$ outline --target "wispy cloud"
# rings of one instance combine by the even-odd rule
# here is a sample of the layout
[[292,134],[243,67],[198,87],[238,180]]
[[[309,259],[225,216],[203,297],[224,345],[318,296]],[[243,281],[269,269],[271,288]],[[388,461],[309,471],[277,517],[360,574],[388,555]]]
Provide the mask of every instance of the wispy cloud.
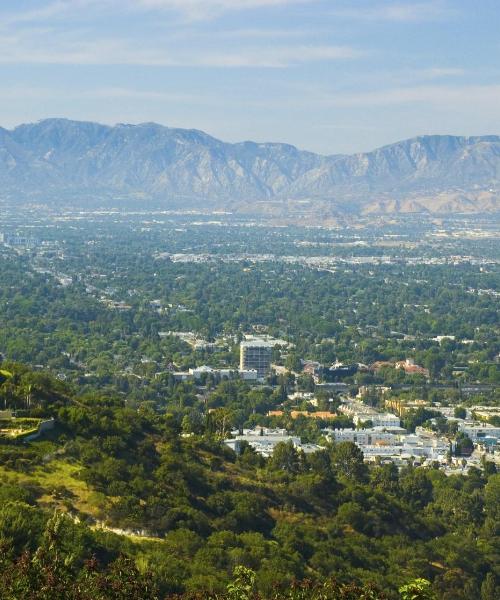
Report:
[[454,86],[434,85],[406,87],[348,93],[337,93],[325,92],[317,94],[319,103],[330,106],[356,108],[365,107],[378,107],[411,104],[420,104],[426,107],[431,105],[444,107],[465,106],[478,106],[486,104],[490,106],[498,106],[500,102],[500,83],[490,85],[468,85]]
[[234,12],[248,10],[281,7],[288,5],[299,4],[308,4],[316,0],[128,0],[138,7],[147,9],[176,11],[194,19],[201,19],[218,15],[227,12]]
[[39,45],[30,42],[26,37],[14,36],[0,38],[0,64],[40,64],[63,65],[128,65],[173,66],[178,65],[178,61],[164,52],[149,50],[137,50],[122,40],[73,41],[55,35],[49,44]]
[[95,65],[116,65],[174,67],[256,68],[284,68],[301,64],[359,58],[362,54],[360,50],[349,45],[321,44],[316,34],[316,42],[307,43],[315,33],[296,27],[273,28],[272,23],[257,21],[254,26],[226,29],[207,23],[200,24],[184,23],[174,26],[171,19],[146,20],[143,24],[150,35],[137,36],[134,29],[127,30],[125,35],[115,26],[103,33],[106,21],[104,15],[120,9],[120,16],[130,23],[135,11],[173,11],[184,14],[203,16],[214,10],[218,13],[254,9],[264,9],[317,2],[314,0],[51,0],[29,10],[0,12],[0,64]]
[[262,10],[297,5],[304,5],[318,2],[320,0],[51,0],[47,0],[38,7],[34,8],[2,11],[0,6],[1,25],[7,25],[27,23],[63,18],[80,14],[111,12],[119,10],[121,15],[124,11],[175,13],[194,21],[214,18],[229,12],[235,13],[252,10]]
[[110,0],[56,0],[47,2],[36,8],[24,10],[6,11],[0,13],[0,23],[3,27],[10,26],[17,24],[42,22],[78,13],[85,10],[98,8],[110,3]]
[[234,53],[212,54],[205,56],[198,56],[196,64],[204,66],[224,67],[283,68],[306,63],[332,61],[346,59],[353,59],[362,56],[362,52],[353,48],[344,46],[318,46],[310,45],[304,46],[274,47],[266,49],[256,49]]
[[429,67],[431,68],[422,69],[415,72],[415,75],[424,79],[436,79],[450,77],[460,77],[465,74],[465,70],[461,68],[439,67]]
[[372,21],[387,21],[405,23],[411,23],[441,19],[455,12],[455,9],[450,8],[447,4],[439,0],[435,0],[431,2],[420,2],[388,3],[390,4],[370,2],[369,4],[354,6],[346,8],[341,7],[332,9],[329,13],[335,16],[343,17],[352,19]]
[[[221,29],[216,31],[217,38],[241,40],[250,39],[259,39],[266,38],[271,39],[296,38],[312,38],[318,33],[308,29],[273,29],[267,28],[263,28]],[[215,33],[211,32],[188,31],[188,34],[200,38],[212,37]]]
[[352,59],[362,56],[362,51],[348,46],[320,45],[287,45],[271,43],[264,45],[240,47],[236,50],[220,49],[206,50],[203,45],[196,49],[183,47],[177,48],[175,44],[155,43],[138,47],[134,40],[126,39],[89,39],[82,33],[79,38],[74,31],[70,34],[54,30],[41,30],[30,28],[0,37],[0,64],[100,65],[128,65],[162,67],[284,68],[307,63]]
[[28,86],[4,86],[0,88],[0,95],[2,100],[16,101],[29,99],[32,100],[52,100],[60,98],[64,96],[65,99],[79,99],[104,100],[115,99],[138,100],[146,100],[162,102],[185,102],[199,104],[204,103],[206,100],[198,95],[185,93],[153,90],[131,88],[115,86],[101,87],[86,89],[79,89],[69,90],[58,87]]

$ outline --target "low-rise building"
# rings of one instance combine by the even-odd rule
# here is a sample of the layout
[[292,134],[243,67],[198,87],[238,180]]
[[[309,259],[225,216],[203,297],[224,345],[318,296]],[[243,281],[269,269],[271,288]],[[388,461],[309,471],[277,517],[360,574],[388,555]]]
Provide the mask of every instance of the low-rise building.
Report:
[[415,434],[401,433],[401,428],[389,431],[378,428],[356,430],[351,429],[337,430],[323,430],[336,442],[349,441],[359,446],[368,462],[376,458],[396,461],[409,460],[417,457],[433,461],[444,463],[447,459],[451,444],[444,438],[419,428]]
[[322,447],[317,445],[308,443],[302,444],[300,437],[289,435],[285,429],[256,428],[252,430],[232,431],[232,438],[224,440],[225,444],[237,453],[241,452],[242,441],[252,446],[256,452],[266,457],[271,457],[277,444],[282,443],[292,443],[295,448],[305,453],[312,453],[322,449]]
[[364,411],[362,412],[356,412],[353,417],[353,421],[356,425],[371,421],[372,426],[377,427],[400,427],[400,419],[398,416],[391,413],[386,413],[368,412]]
[[217,379],[227,379],[240,378],[246,381],[256,381],[259,379],[257,371],[248,369],[244,370],[240,370],[232,368],[214,368],[203,364],[202,366],[191,368],[186,372],[173,372],[172,375],[176,381],[186,381],[190,380],[198,382],[205,376],[211,375]]
[[393,433],[385,431],[381,429],[368,428],[359,430],[353,429],[340,429],[334,430],[328,429],[323,431],[328,433],[330,437],[337,442],[348,441],[355,443],[361,446],[368,445],[386,445],[393,444],[399,441],[399,436]]
[[475,421],[458,421],[458,429],[469,437],[472,441],[477,443],[486,442],[487,438],[497,440],[497,443],[500,438],[500,427],[498,427]]
[[396,362],[394,366],[396,369],[400,369],[404,370],[406,374],[419,374],[429,378],[429,370],[419,365],[416,365],[413,359],[407,359],[404,361],[400,361]]
[[399,399],[401,398],[386,398],[384,404],[385,408],[394,411],[398,416],[403,416],[409,412],[424,407],[430,406],[429,402],[423,399],[410,401]]

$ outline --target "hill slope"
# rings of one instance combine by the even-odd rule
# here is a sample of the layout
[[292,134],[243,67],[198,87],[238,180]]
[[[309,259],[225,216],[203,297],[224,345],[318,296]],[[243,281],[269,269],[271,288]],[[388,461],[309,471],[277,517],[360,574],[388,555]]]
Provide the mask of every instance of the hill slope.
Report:
[[367,153],[325,156],[303,151],[286,144],[245,142],[234,144],[225,143],[200,131],[168,128],[152,123],[110,126],[59,119],[49,119],[37,123],[21,125],[10,131],[0,128],[0,183],[4,194],[24,199],[43,198],[48,202],[67,201],[70,196],[78,207],[82,197],[128,201],[133,200],[166,208],[226,209],[241,212],[276,214],[304,213],[323,214],[352,213],[481,211],[499,209],[500,137],[423,136],[400,142]]
[[[432,582],[432,597],[446,599],[497,598],[495,538],[499,513],[500,476],[491,462],[488,469],[448,476],[438,469],[364,464],[362,452],[350,441],[327,446],[319,452],[303,455],[290,444],[278,445],[268,460],[246,447],[238,457],[220,439],[228,413],[222,407],[198,420],[198,433],[182,435],[186,415],[193,414],[182,386],[169,394],[167,410],[155,411],[150,401],[133,408],[126,400],[102,395],[79,395],[66,383],[14,363],[3,363],[0,381],[1,406],[33,417],[54,418],[54,427],[35,440],[22,442],[9,435],[9,425],[19,424],[4,413],[0,435],[0,567],[0,599],[67,600],[164,598],[178,592],[199,592],[186,598],[214,598],[213,592],[223,594],[235,565],[243,565],[255,571],[255,587],[262,595],[254,598],[295,599],[332,599],[381,598],[352,588],[350,593],[311,593],[311,582],[289,594],[277,593],[282,586],[286,591],[294,578],[322,583],[333,577],[341,583],[378,584],[387,600],[400,599],[397,589],[411,579],[424,577]],[[256,392],[241,382],[222,382],[212,393],[218,399],[238,397],[243,407],[250,407]],[[147,583],[159,593],[132,590]],[[110,582],[96,576],[102,566]],[[130,557],[126,564],[115,562],[121,554]],[[26,409],[26,389],[30,390],[30,404]],[[227,598],[253,598],[232,593]]]

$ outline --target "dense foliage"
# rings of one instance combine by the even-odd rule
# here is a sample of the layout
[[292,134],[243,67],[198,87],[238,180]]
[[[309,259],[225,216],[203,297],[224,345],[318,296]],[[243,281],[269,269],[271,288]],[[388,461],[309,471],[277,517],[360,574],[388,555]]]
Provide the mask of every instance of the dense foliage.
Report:
[[[0,254],[0,312],[2,320],[0,349],[8,358],[47,368],[90,389],[112,388],[136,399],[161,400],[168,382],[167,366],[173,364],[180,370],[206,363],[216,366],[237,366],[237,343],[243,333],[265,331],[296,344],[288,363],[294,365],[302,358],[315,359],[327,365],[337,360],[349,363],[412,359],[430,370],[432,381],[456,388],[468,381],[491,385],[500,381],[500,371],[495,359],[500,350],[495,293],[499,286],[498,265],[491,259],[496,249],[489,237],[475,241],[457,238],[436,245],[432,227],[405,227],[360,233],[355,230],[338,231],[298,229],[274,229],[189,225],[155,219],[144,224],[140,217],[118,222],[104,217],[92,220],[70,219],[54,228],[50,222],[33,229],[48,244],[23,253],[4,249]],[[358,376],[359,383],[422,384],[422,376],[406,376],[403,370],[383,369],[376,374]],[[164,332],[192,332],[209,340],[225,337],[214,350],[194,349],[180,339]],[[309,259],[347,261],[320,268],[305,261]],[[458,265],[448,254],[464,256]],[[437,341],[440,334],[457,338]],[[288,360],[278,353],[275,358],[279,363]],[[361,262],[370,257],[383,262]],[[187,258],[177,261],[175,252]]]
[[[381,409],[386,401],[426,400],[435,404],[408,410],[402,424],[410,431],[423,424],[456,439],[458,452],[467,454],[472,442],[434,410],[436,403],[455,406],[456,417],[463,417],[472,404],[498,404],[498,245],[483,222],[480,237],[453,223],[443,242],[441,223],[401,223],[376,230],[249,227],[239,222],[188,222],[171,215],[97,215],[13,216],[10,229],[38,236],[45,243],[26,248],[0,246],[0,406],[2,410],[0,444],[0,599],[181,598],[307,600],[427,600],[496,600],[500,595],[500,477],[493,462],[448,477],[441,469],[364,463],[361,451],[352,443],[327,444],[321,433],[322,427],[353,427],[350,417],[334,413],[341,400],[302,371],[302,359],[317,360],[327,367],[336,360],[354,367],[346,375],[336,376],[353,394],[366,385],[364,402]],[[268,333],[289,343],[273,350],[273,362],[289,370],[259,385],[208,375],[197,381],[177,381],[172,373],[204,364],[235,368],[238,363],[238,344],[244,333]],[[223,443],[232,427],[281,426],[308,442],[322,443],[321,451],[305,455],[290,444],[278,444],[272,456],[266,459],[244,443],[238,456]],[[429,371],[410,375],[393,363],[410,358]],[[291,409],[330,411],[322,419],[292,418]],[[296,391],[314,392],[317,407],[291,397]],[[31,435],[41,421],[50,425],[41,437],[32,440]],[[268,416],[269,411],[280,408],[284,414]]]
[[[392,465],[367,467],[358,448],[348,442],[330,446],[315,454],[303,455],[290,445],[280,444],[268,461],[247,446],[239,457],[221,443],[210,419],[200,424],[199,433],[182,434],[182,418],[171,413],[158,413],[146,405],[132,411],[122,400],[91,396],[75,397],[66,384],[9,364],[11,377],[4,381],[13,397],[25,394],[27,378],[36,380],[28,413],[55,417],[58,425],[52,433],[28,444],[5,440],[0,447],[1,476],[0,537],[4,557],[42,587],[51,575],[31,564],[56,527],[47,510],[65,511],[71,518],[56,520],[59,560],[71,565],[74,581],[105,587],[124,569],[118,556],[126,554],[142,577],[122,580],[125,597],[144,582],[161,595],[186,592],[223,593],[235,566],[242,565],[255,571],[254,589],[269,598],[276,583],[286,587],[296,580],[324,582],[334,575],[338,584],[377,585],[390,598],[398,598],[397,589],[416,577],[431,580],[433,593],[447,600],[468,600],[495,584],[499,562],[500,476],[491,468],[482,473],[471,468],[468,475],[446,477],[441,471],[409,467],[399,471]],[[94,559],[100,565],[97,576],[87,572]],[[9,586],[17,586],[18,571],[13,570]]]

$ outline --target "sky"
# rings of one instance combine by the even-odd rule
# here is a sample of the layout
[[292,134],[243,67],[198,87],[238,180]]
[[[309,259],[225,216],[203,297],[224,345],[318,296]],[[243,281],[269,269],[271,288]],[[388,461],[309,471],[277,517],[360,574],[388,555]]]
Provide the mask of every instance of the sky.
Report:
[[199,129],[228,142],[245,140],[287,142],[304,149],[327,154],[362,152],[416,135],[431,134],[477,135],[500,134],[500,0],[22,0],[0,0],[0,125],[7,128],[51,116],[113,124],[155,121],[167,126]]

